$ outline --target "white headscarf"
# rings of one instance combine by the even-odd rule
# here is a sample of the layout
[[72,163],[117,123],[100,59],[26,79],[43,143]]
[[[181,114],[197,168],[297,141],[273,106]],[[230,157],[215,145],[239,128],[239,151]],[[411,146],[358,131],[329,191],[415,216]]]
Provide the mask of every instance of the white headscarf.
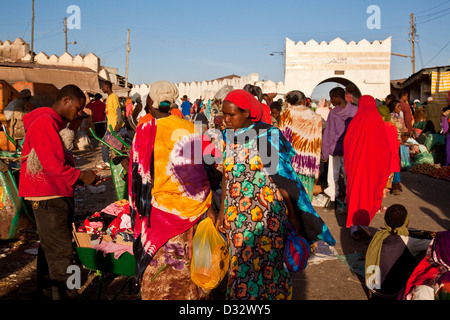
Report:
[[172,107],[178,97],[179,93],[177,87],[173,83],[166,81],[157,81],[151,85],[149,95],[153,102],[153,108],[158,109],[161,103],[165,101],[169,102]]

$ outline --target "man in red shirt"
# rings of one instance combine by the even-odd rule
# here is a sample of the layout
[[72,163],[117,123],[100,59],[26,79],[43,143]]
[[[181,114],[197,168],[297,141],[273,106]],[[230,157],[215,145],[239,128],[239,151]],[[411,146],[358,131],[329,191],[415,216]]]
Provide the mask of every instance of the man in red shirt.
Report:
[[102,95],[98,93],[94,95],[94,100],[88,104],[87,105],[86,107],[92,110],[92,122],[93,122],[96,134],[102,139],[104,135],[106,130],[106,119],[105,110],[106,106],[104,102],[101,101],[102,97]]
[[408,92],[404,90],[401,90],[398,95],[399,97],[401,110],[403,114],[403,117],[405,125],[408,130],[408,131],[411,135],[413,131],[413,117],[412,113],[411,108],[408,103]]
[[38,298],[43,298],[47,290],[51,290],[51,297],[55,300],[75,298],[77,293],[75,289],[69,290],[66,282],[68,277],[67,268],[73,264],[73,255],[71,225],[74,208],[74,185],[78,179],[87,184],[92,184],[97,177],[91,170],[81,171],[75,168],[73,155],[64,145],[61,132],[69,122],[80,116],[86,101],[85,95],[77,86],[69,85],[64,87],[59,91],[56,101],[52,107],[43,107],[35,109],[23,117],[24,126],[26,133],[23,148],[19,185],[19,196],[31,202],[35,218],[40,241],[37,264],[37,272]]

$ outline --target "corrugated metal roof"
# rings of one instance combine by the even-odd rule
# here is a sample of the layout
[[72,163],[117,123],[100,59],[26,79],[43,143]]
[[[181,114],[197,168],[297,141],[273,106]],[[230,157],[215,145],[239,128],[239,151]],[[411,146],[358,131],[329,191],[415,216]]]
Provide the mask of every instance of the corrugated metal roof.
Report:
[[2,62],[0,65],[0,79],[12,84],[18,81],[24,81],[38,83],[45,83],[52,84],[59,89],[69,84],[77,85],[81,90],[92,92],[101,92],[99,82],[98,74],[90,69],[82,67],[60,66],[38,65],[27,63],[12,63]]

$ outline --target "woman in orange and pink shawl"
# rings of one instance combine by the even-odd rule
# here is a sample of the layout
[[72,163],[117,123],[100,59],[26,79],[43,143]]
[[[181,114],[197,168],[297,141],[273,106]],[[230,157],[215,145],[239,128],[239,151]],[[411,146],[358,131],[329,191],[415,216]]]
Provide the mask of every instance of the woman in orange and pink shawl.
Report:
[[359,98],[359,107],[355,116],[349,124],[344,141],[344,163],[347,180],[346,203],[348,212],[346,226],[351,228],[351,235],[357,240],[360,236],[362,231],[368,232],[367,228],[378,210],[380,209],[383,197],[383,191],[387,183],[391,170],[391,153],[384,123],[377,109],[376,102],[372,96],[366,95]]
[[190,246],[194,228],[205,213],[215,219],[211,206],[211,195],[210,184],[203,166],[203,157],[202,138],[193,123],[170,113],[170,109],[178,96],[178,91],[175,85],[166,81],[159,81],[151,85],[149,96],[152,118],[137,127],[130,154],[129,187],[129,201],[135,240],[133,246],[133,250],[136,261],[136,275],[141,284],[141,298],[145,300],[149,299],[166,300],[179,300],[202,299],[208,297],[208,292],[203,291],[191,281],[190,272],[191,255]]

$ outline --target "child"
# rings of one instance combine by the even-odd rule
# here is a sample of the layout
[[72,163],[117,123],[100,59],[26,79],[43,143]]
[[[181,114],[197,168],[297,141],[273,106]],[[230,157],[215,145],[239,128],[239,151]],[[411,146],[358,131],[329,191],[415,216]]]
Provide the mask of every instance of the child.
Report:
[[[409,219],[409,214],[404,206],[399,204],[394,204],[387,209],[385,216],[385,222],[386,228],[377,232],[374,236],[370,244],[366,253],[365,272],[366,276],[366,284],[372,294],[372,298],[396,299],[399,293],[407,282],[408,278],[420,260],[418,260],[419,254],[425,253],[432,239],[423,239],[415,238],[411,236],[408,229]],[[423,258],[421,254],[419,258]]]
[[281,105],[278,101],[274,101],[270,106],[271,112],[271,122],[272,126],[278,127],[279,122],[281,113]]

